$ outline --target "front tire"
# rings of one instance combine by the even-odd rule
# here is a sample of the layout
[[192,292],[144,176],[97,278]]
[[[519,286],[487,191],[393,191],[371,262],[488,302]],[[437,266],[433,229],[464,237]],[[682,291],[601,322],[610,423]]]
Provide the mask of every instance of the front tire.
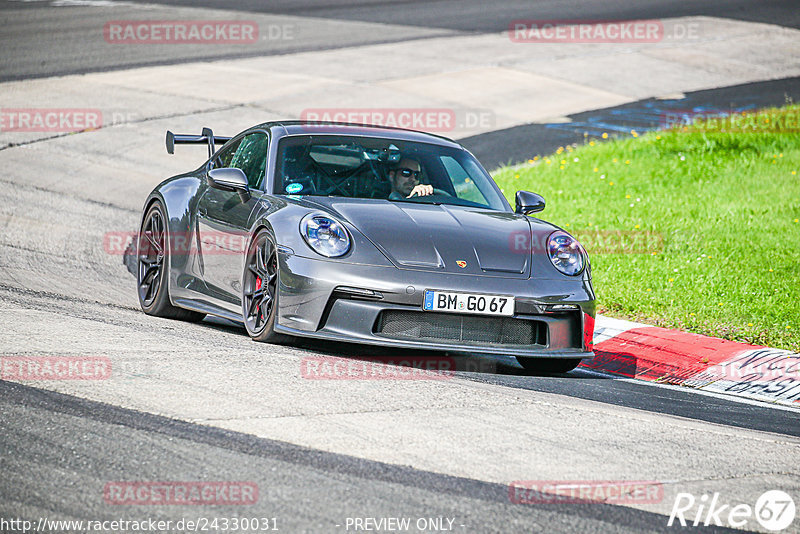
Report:
[[274,327],[276,323],[278,311],[278,287],[279,275],[277,249],[274,239],[266,229],[262,229],[255,235],[248,249],[243,277],[242,292],[242,302],[244,322],[248,333],[254,341],[261,342],[279,343],[287,341],[288,337],[275,332]]
[[571,359],[549,358],[528,358],[518,357],[517,360],[520,364],[528,373],[536,375],[561,374],[570,372],[576,368],[582,360],[578,358]]
[[169,276],[169,261],[168,232],[166,224],[165,210],[159,201],[153,203],[146,213],[138,236],[137,255],[137,291],[141,308],[146,314],[158,317],[198,322],[204,318],[205,314],[172,306],[170,301],[168,284]]

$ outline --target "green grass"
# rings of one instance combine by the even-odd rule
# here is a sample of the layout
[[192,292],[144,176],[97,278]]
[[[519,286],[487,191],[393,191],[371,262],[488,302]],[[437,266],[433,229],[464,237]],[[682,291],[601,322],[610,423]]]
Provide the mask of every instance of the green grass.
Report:
[[[544,195],[548,207],[539,216],[582,238],[590,255],[600,313],[737,341],[800,351],[800,137],[797,120],[793,132],[728,133],[675,129],[603,141],[588,138],[582,146],[567,147],[552,155],[529,160],[526,165],[498,169],[493,175],[513,206],[515,190],[527,189]],[[638,246],[629,254],[599,244],[590,231],[622,231],[627,243],[636,237],[650,237],[649,247]],[[800,105],[770,110],[771,115],[800,116]]]

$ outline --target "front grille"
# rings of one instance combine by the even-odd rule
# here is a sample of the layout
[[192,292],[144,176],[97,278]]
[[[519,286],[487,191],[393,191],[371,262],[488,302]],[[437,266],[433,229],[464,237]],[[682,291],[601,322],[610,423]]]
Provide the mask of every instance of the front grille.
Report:
[[547,345],[547,324],[540,321],[500,317],[477,316],[410,311],[386,310],[381,313],[376,324],[376,334],[392,338],[408,340],[446,342],[457,344],[493,345],[514,346]]

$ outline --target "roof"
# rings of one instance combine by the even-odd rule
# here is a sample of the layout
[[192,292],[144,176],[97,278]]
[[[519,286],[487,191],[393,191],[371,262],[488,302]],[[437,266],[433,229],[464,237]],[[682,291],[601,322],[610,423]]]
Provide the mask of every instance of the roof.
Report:
[[312,134],[323,135],[344,135],[377,137],[415,142],[429,143],[457,148],[462,148],[458,143],[446,137],[408,129],[382,126],[348,123],[312,121],[288,120],[286,121],[271,121],[255,127],[269,129],[275,127],[283,128],[286,135]]

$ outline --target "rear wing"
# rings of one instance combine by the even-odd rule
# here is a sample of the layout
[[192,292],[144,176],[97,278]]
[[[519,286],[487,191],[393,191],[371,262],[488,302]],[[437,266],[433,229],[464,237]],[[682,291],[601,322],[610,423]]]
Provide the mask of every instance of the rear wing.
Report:
[[216,144],[223,144],[231,139],[231,137],[215,136],[210,128],[203,127],[201,135],[179,134],[175,134],[168,130],[166,133],[166,149],[169,154],[174,154],[174,144],[208,144],[209,159],[214,153]]

